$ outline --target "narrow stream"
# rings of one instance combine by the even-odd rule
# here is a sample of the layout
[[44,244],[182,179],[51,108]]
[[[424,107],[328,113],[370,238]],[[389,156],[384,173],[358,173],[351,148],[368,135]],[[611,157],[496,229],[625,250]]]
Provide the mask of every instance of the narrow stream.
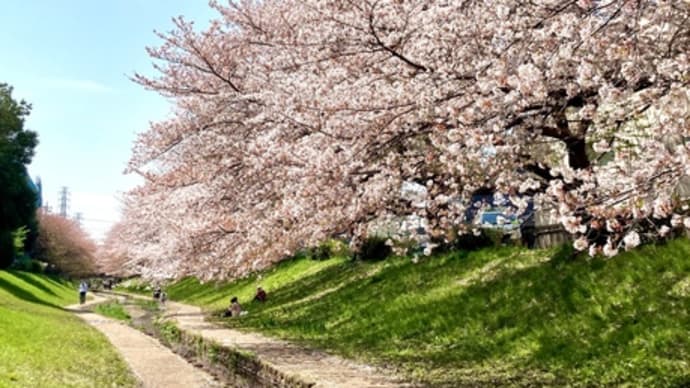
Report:
[[229,348],[222,347],[211,341],[205,340],[198,336],[181,331],[168,322],[159,319],[165,312],[166,306],[154,300],[119,294],[112,294],[111,302],[117,301],[131,318],[129,324],[133,327],[157,339],[163,344],[195,366],[199,367],[214,376],[219,381],[227,386],[244,388],[263,387],[291,387],[295,388],[312,387],[313,383],[306,383],[264,366],[261,361],[249,354]]
[[110,301],[116,302],[121,305],[126,312],[131,318],[130,325],[148,335],[156,337],[156,333],[154,325],[154,321],[159,317],[164,310],[164,306],[162,307],[159,302],[152,300],[133,297],[117,294],[110,294],[115,297]]

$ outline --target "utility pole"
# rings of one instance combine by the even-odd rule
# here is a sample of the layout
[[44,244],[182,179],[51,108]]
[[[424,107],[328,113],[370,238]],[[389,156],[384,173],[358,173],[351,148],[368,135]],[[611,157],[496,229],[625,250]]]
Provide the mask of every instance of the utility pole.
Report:
[[66,219],[67,215],[68,204],[69,198],[69,194],[67,186],[63,186],[60,191],[59,195],[60,211],[60,216],[65,217]]
[[83,217],[81,212],[77,212],[75,216],[75,220],[78,226],[81,227],[81,224]]

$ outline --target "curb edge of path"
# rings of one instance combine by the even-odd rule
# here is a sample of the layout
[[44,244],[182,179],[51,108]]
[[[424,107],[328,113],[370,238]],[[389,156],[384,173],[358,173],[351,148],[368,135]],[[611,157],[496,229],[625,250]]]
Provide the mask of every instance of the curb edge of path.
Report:
[[[72,312],[92,327],[102,333],[124,361],[128,369],[135,378],[139,387],[216,387],[220,386],[219,382],[212,376],[205,371],[189,362],[166,346],[158,339],[142,332],[120,321],[101,315],[89,310],[94,306],[113,299],[101,295],[97,292],[92,292],[93,298],[83,304],[74,304],[63,307],[64,310]],[[123,346],[123,338],[136,341],[135,346]],[[160,365],[151,364],[160,359],[166,360],[162,369]],[[170,370],[164,371],[165,367],[172,368],[178,375],[171,375]],[[141,344],[151,348],[142,354]],[[113,335],[113,332],[121,332],[121,335]],[[144,358],[136,357],[137,353]],[[190,385],[191,381],[196,385]]]

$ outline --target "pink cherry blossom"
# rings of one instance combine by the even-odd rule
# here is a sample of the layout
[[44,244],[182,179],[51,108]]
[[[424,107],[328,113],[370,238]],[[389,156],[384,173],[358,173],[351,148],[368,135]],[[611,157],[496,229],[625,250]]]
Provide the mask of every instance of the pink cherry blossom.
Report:
[[[637,1],[519,2],[504,0],[476,2],[287,0],[211,3],[218,15],[203,32],[179,17],[172,32],[159,33],[160,46],[147,49],[158,70],[153,77],[135,74],[134,81],[169,98],[174,104],[173,115],[138,135],[127,171],[143,176],[146,183],[125,195],[123,220],[102,252],[130,270],[156,276],[198,275],[205,278],[242,276],[276,262],[298,250],[331,237],[346,237],[354,247],[362,242],[374,220],[415,219],[432,239],[442,241],[450,231],[472,232],[464,216],[478,189],[501,193],[525,211],[530,201],[542,212],[553,211],[582,248],[587,238],[590,253],[600,250],[608,257],[638,241],[632,236],[659,236],[662,223],[678,224],[677,214],[689,229],[688,210],[678,188],[684,176],[690,172],[690,90],[690,42],[690,3],[679,1]],[[401,195],[403,184],[423,186],[425,199],[411,201]]]

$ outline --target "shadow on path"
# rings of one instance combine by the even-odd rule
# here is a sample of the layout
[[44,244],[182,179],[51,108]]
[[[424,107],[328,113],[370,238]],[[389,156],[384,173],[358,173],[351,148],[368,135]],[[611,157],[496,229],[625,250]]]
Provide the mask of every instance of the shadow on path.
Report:
[[72,306],[68,306],[63,308],[64,311],[70,312],[76,314],[89,314],[94,312],[88,307],[90,306],[80,305],[74,305]]

